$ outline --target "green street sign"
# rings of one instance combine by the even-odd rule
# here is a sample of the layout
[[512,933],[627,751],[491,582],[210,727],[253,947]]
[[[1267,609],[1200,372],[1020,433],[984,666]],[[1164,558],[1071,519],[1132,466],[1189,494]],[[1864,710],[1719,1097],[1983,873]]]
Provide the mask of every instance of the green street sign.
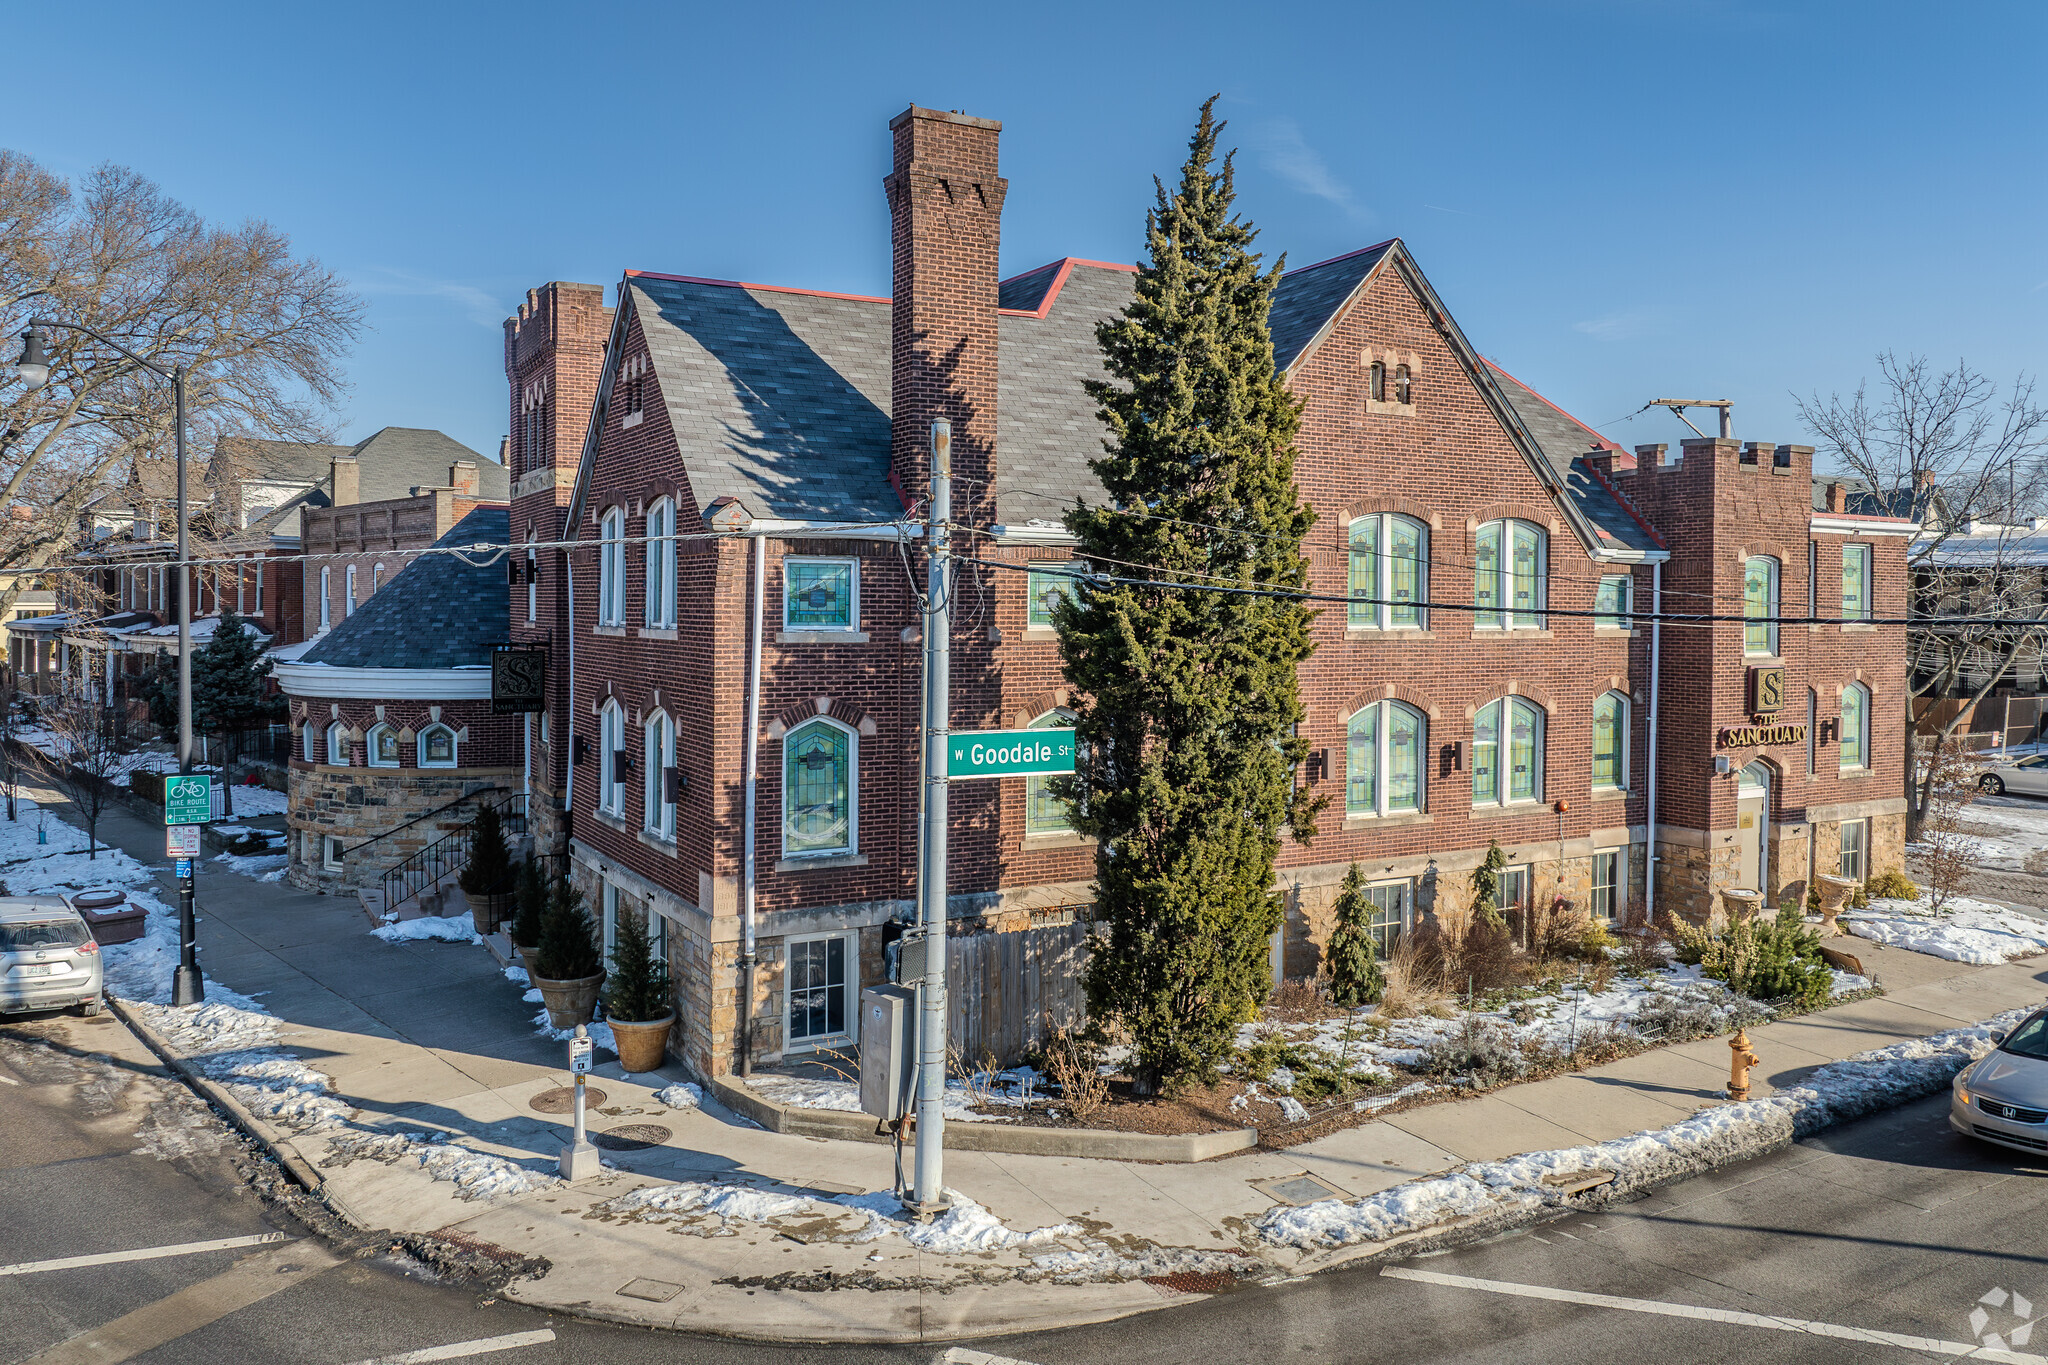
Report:
[[951,733],[947,743],[947,776],[950,780],[1074,772],[1075,768],[1074,731],[1068,728]]
[[195,825],[211,821],[211,774],[181,775],[167,775],[165,779],[165,825]]

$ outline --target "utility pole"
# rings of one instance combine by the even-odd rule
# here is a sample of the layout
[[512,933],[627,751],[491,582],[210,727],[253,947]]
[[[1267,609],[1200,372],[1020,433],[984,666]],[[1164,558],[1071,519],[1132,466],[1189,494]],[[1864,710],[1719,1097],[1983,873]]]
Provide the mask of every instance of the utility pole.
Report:
[[[192,765],[193,731],[191,611],[191,579],[189,566],[186,428],[186,367],[180,363],[172,374],[176,415],[177,526],[178,589],[178,758],[180,775],[190,775]],[[180,961],[173,974],[172,1004],[190,1006],[204,1001],[203,976],[196,962],[196,926],[195,881],[197,858],[186,860],[187,874],[180,879]]]
[[950,467],[951,422],[940,418],[931,424],[927,610],[924,625],[924,735],[922,823],[919,885],[926,971],[921,988],[914,1172],[912,1208],[922,1215],[943,1209],[943,1144],[948,1028],[946,986],[946,944],[948,881],[947,741],[949,732],[951,564],[948,524],[951,512]]

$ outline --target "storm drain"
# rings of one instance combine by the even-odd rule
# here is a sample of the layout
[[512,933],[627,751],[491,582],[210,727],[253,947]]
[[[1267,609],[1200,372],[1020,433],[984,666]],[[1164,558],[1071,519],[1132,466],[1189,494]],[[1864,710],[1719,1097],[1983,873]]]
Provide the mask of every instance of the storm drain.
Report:
[[1279,1203],[1300,1206],[1333,1199],[1346,1200],[1353,1198],[1351,1194],[1330,1182],[1308,1172],[1250,1181],[1251,1185]]
[[630,1151],[646,1149],[666,1142],[673,1135],[670,1128],[656,1124],[627,1124],[592,1135],[591,1140],[598,1147],[615,1151]]
[[[539,1092],[529,1102],[530,1108],[543,1114],[567,1114],[573,1112],[575,1093],[574,1087],[560,1087]],[[586,1107],[594,1109],[606,1101],[606,1093],[594,1087],[585,1087]]]

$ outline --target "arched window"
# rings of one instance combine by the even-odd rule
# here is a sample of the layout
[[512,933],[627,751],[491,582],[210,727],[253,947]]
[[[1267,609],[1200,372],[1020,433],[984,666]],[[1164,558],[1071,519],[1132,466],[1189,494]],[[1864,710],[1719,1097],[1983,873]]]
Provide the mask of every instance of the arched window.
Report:
[[1375,360],[1368,368],[1368,389],[1369,399],[1374,402],[1385,402],[1386,378],[1386,370],[1384,364]]
[[357,565],[351,564],[345,567],[345,584],[344,617],[351,616],[356,608],[357,600]]
[[331,625],[331,567],[323,566],[320,571],[319,629],[325,632]]
[[1543,790],[1544,713],[1534,703],[1519,697],[1506,697],[1482,706],[1475,715],[1472,765],[1474,806],[1496,805],[1541,799]]
[[857,832],[857,735],[851,729],[821,716],[791,731],[784,740],[783,795],[783,855],[787,857],[855,852]]
[[327,763],[332,766],[348,766],[349,757],[347,736],[348,728],[344,722],[335,721],[326,728],[325,745]]
[[[1036,834],[1069,832],[1074,828],[1072,804],[1049,791],[1049,779],[1045,777],[1026,777],[1026,834]],[[1075,721],[1074,713],[1063,709],[1054,709],[1039,716],[1029,724],[1030,729],[1071,729]]]
[[395,768],[400,766],[400,744],[397,730],[387,723],[379,723],[371,729],[367,736],[366,751],[369,764],[376,767]]
[[417,743],[417,765],[421,767],[454,768],[457,764],[457,738],[455,733],[448,725],[437,723],[430,726],[420,733]]
[[1744,599],[1744,654],[1775,656],[1778,652],[1779,566],[1777,559],[1767,556],[1754,556],[1745,562]]
[[665,497],[656,502],[649,511],[646,522],[646,575],[644,620],[647,627],[665,629],[675,627],[676,581],[676,503]]
[[1421,811],[1423,807],[1423,755],[1426,745],[1426,720],[1419,711],[1395,700],[1366,706],[1352,716],[1347,725],[1346,816],[1371,816]]
[[1544,529],[1526,521],[1504,520],[1484,523],[1478,530],[1475,545],[1475,625],[1486,629],[1541,629],[1546,622],[1542,614],[1547,602],[1547,535]]
[[601,711],[599,742],[599,779],[598,810],[616,816],[623,814],[624,771],[627,764],[624,746],[624,718],[622,709],[616,701],[607,701]]
[[676,831],[675,726],[665,713],[657,712],[648,718],[644,727],[643,784],[644,829],[660,838],[673,840]]
[[310,763],[320,762],[324,749],[324,731],[309,722],[303,729],[304,759]]
[[382,575],[385,570],[385,566],[381,561],[373,565],[371,580],[371,594],[373,595],[380,589]]
[[1418,629],[1427,627],[1428,526],[1412,518],[1387,512],[1353,519],[1349,529],[1349,583],[1348,626],[1358,629]]
[[1630,701],[1622,692],[1608,691],[1595,701],[1593,722],[1592,784],[1597,789],[1626,790],[1629,784],[1629,761]]
[[1853,683],[1843,690],[1841,701],[1839,765],[1842,771],[1858,770],[1870,767],[1869,734],[1870,691],[1862,683]]
[[620,626],[624,624],[625,575],[624,516],[622,509],[612,508],[604,513],[600,525],[599,625]]
[[1395,373],[1395,402],[1405,405],[1412,403],[1412,386],[1410,368],[1405,364],[1397,366]]

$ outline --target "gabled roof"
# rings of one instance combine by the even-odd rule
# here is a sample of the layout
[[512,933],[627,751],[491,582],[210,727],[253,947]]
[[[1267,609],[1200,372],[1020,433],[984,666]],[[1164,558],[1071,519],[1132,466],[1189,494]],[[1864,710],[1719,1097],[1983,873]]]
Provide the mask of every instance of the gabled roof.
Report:
[[209,465],[208,482],[231,475],[236,478],[295,483],[316,483],[326,478],[331,461],[350,452],[349,446],[276,440],[236,435],[222,436],[216,443],[215,454],[221,458]]
[[1349,301],[1398,241],[1394,239],[1285,273],[1273,293],[1269,320],[1276,368],[1289,371],[1330,329]]
[[1619,451],[1619,447],[1488,360],[1488,368],[1560,481],[1599,533],[1604,547],[1646,551],[1662,547],[1662,539],[1634,514],[1617,490],[1593,470],[1584,457],[1597,450]]
[[[357,668],[436,669],[490,665],[491,646],[505,639],[505,569],[500,561],[473,564],[454,554],[421,554],[303,653],[301,663]],[[439,547],[508,543],[509,509],[487,506],[474,509],[434,544]]]

